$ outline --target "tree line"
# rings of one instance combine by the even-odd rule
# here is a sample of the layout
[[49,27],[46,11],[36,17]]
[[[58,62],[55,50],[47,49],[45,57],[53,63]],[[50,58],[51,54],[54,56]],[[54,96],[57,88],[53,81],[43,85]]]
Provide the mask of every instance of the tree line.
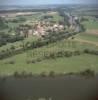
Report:
[[41,47],[47,45],[51,43],[53,43],[57,41],[59,41],[63,39],[67,39],[69,37],[74,35],[75,34],[77,33],[71,33],[61,32],[59,33],[51,33],[48,35],[44,37],[42,38],[44,39],[39,39],[30,43],[31,42],[26,42],[25,44],[22,40],[22,44],[21,47],[17,48],[13,45],[10,49],[2,50],[0,53],[0,59],[2,59],[10,57],[14,55],[22,53],[28,50]]
[[7,44],[8,43],[12,43],[17,41],[24,40],[24,37],[17,34],[15,35],[6,34],[3,32],[1,32],[0,35],[0,47]]
[[28,78],[32,77],[30,78],[35,77],[45,77],[46,78],[51,77],[49,78],[61,77],[62,75],[62,77],[67,75],[72,76],[70,75],[82,76],[86,78],[90,78],[95,76],[95,74],[96,74],[94,70],[89,69],[85,69],[85,70],[79,72],[75,72],[63,73],[55,73],[55,71],[51,71],[48,73],[44,72],[46,71],[39,73],[41,74],[32,74],[32,72],[27,73],[26,71],[22,71],[21,73],[17,72],[17,71],[13,73],[13,77],[18,78]]

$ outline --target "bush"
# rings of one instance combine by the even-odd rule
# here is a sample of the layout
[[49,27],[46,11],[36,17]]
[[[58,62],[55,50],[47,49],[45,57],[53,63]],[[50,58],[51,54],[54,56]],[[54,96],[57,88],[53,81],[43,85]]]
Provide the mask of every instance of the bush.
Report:
[[19,77],[19,73],[17,72],[18,71],[14,72],[13,76],[15,77]]
[[91,51],[88,49],[84,49],[84,53],[89,53]]
[[38,62],[41,62],[43,60],[39,58],[35,60]]
[[32,77],[33,76],[31,71],[28,75],[28,77]]
[[84,52],[84,53],[91,54],[98,55],[98,51],[94,50],[85,49]]
[[36,61],[34,60],[32,60],[32,63],[36,63]]
[[74,55],[76,55],[76,56],[81,54],[81,52],[77,50],[78,51],[74,51]]
[[31,71],[29,74],[28,72],[28,74],[24,71],[19,74],[16,70],[16,72],[14,72],[13,76],[18,78],[22,78],[31,77],[33,76]]
[[13,44],[10,48],[11,50],[15,50],[15,46]]
[[45,77],[47,76],[46,73],[47,72],[42,72],[40,75],[40,76]]
[[33,62],[31,60],[27,60],[26,63],[29,64]]
[[67,50],[64,54],[65,57],[71,57],[72,56],[72,52],[68,51]]
[[21,74],[22,77],[26,77],[27,75],[26,71],[23,71]]
[[53,71],[52,70],[49,74],[50,77],[55,77],[55,72]]
[[57,54],[57,57],[63,57],[64,56],[64,52],[63,51],[59,51]]
[[15,61],[11,60],[13,61],[9,61],[8,64],[15,64]]
[[54,59],[56,58],[55,53],[50,53],[49,56],[49,58]]
[[87,76],[94,76],[95,74],[95,72],[94,71],[90,69],[86,69],[85,71],[80,72],[80,75]]

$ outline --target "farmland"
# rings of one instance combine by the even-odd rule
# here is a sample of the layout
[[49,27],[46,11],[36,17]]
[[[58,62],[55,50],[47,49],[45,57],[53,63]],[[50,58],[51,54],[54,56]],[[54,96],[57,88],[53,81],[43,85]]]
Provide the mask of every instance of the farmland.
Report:
[[[24,15],[22,13],[19,13],[23,15],[20,15],[15,14],[14,17],[10,14],[9,17],[5,17],[5,22],[8,27],[0,30],[0,34],[2,35],[2,31],[5,35],[1,36],[5,38],[6,35],[8,39],[1,44],[0,51],[1,55],[0,64],[0,74],[3,75],[11,75],[17,72],[22,73],[20,72],[26,71],[27,73],[32,72],[33,74],[37,73],[38,74],[45,72],[46,74],[50,72],[50,71],[54,71],[55,73],[59,73],[78,72],[86,69],[90,69],[96,71],[94,72],[98,72],[98,63],[97,58],[98,60],[98,55],[96,54],[87,54],[83,52],[87,49],[92,50],[98,51],[98,36],[97,31],[96,32],[96,34],[92,32],[93,33],[89,33],[90,29],[91,30],[98,30],[98,19],[95,19],[95,17],[87,16],[81,16],[87,19],[84,21],[80,22],[86,30],[82,32],[74,32],[74,26],[70,26],[73,28],[68,28],[68,22],[67,18],[62,11],[49,11],[45,12],[41,11],[43,12],[38,12],[32,13],[32,12],[28,15]],[[78,52],[78,56],[73,54],[69,57],[63,56],[59,57],[57,56],[58,52],[69,53]],[[44,32],[41,37],[39,33],[37,36],[30,34],[28,34],[32,31],[36,33],[37,32],[41,31]],[[48,28],[49,30],[45,33],[50,32],[52,33],[46,35],[46,40],[44,40],[45,35],[43,35],[44,33]],[[50,58],[48,59],[45,58],[45,53],[47,53],[48,54]],[[79,20],[82,17],[79,15],[80,16],[77,15]],[[81,27],[77,23],[76,27],[77,26]],[[9,55],[6,58],[5,54]],[[20,51],[21,52],[17,53],[19,49]],[[58,29],[59,26],[62,29]],[[47,39],[51,39],[48,42]],[[62,37],[58,36],[61,34]],[[20,39],[18,41],[17,37],[18,38]],[[72,18],[74,17],[70,15]],[[59,25],[59,23],[61,24],[63,25]],[[12,39],[16,39],[15,41]],[[51,54],[55,54],[51,56]],[[37,27],[37,28],[34,27],[38,26]],[[54,29],[51,28],[55,27],[54,28]],[[7,41],[8,41],[10,42],[5,42]],[[4,57],[4,58],[1,57],[5,56]],[[46,41],[45,43],[43,42]]]
[[[51,71],[55,71],[57,73],[63,73],[72,72],[76,72],[87,69],[88,68],[89,68],[96,71],[97,73],[97,69],[98,61],[97,62],[98,57],[97,55],[81,54],[83,55],[73,56],[68,58],[64,57],[54,59],[44,60],[36,62],[29,63],[26,61],[31,61],[31,59],[34,60],[43,58],[43,56],[44,52],[48,53],[49,55],[49,53],[63,50],[68,51],[68,50],[72,51],[77,50],[82,50],[86,48],[92,49],[92,48],[96,50],[98,49],[98,47],[95,46],[91,44],[84,44],[80,42],[80,43],[76,41],[77,42],[73,42],[73,40],[64,40],[64,41],[59,42],[46,46],[33,50],[26,51],[25,53],[16,55],[16,56],[5,59],[0,61],[0,73],[4,75],[5,74],[12,74],[17,71],[19,72],[26,71],[27,73],[31,72],[35,74],[35,73],[39,74],[43,72],[49,73]],[[15,63],[13,64],[9,63],[12,61]],[[31,55],[34,54],[33,56]]]
[[91,17],[89,18],[88,16],[88,21],[84,21],[83,24],[86,29],[98,29],[98,20]]
[[[50,5],[22,6],[5,6],[7,7],[0,6],[0,100],[97,100],[96,97],[98,97],[98,13],[97,15],[98,10],[98,6],[94,5],[94,6],[86,4],[87,5],[75,4],[64,5]],[[13,5],[14,0],[12,2]]]

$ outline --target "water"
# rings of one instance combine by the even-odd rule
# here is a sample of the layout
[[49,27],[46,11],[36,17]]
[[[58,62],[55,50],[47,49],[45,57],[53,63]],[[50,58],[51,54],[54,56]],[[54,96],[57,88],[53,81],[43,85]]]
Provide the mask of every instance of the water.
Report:
[[62,76],[60,77],[37,77],[23,78],[19,78],[9,77],[5,79],[0,79],[0,100],[38,100],[40,98],[47,98],[45,99],[48,100],[95,100],[95,99],[98,94],[98,77],[88,78],[88,79],[83,77],[75,76]]

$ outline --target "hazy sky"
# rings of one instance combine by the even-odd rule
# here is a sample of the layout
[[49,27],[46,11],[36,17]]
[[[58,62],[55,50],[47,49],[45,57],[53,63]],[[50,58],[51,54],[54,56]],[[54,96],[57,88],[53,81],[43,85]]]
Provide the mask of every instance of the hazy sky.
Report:
[[0,5],[34,5],[47,4],[80,4],[78,3],[83,4],[92,3],[90,4],[94,3],[96,3],[94,4],[98,3],[98,0],[0,0]]

